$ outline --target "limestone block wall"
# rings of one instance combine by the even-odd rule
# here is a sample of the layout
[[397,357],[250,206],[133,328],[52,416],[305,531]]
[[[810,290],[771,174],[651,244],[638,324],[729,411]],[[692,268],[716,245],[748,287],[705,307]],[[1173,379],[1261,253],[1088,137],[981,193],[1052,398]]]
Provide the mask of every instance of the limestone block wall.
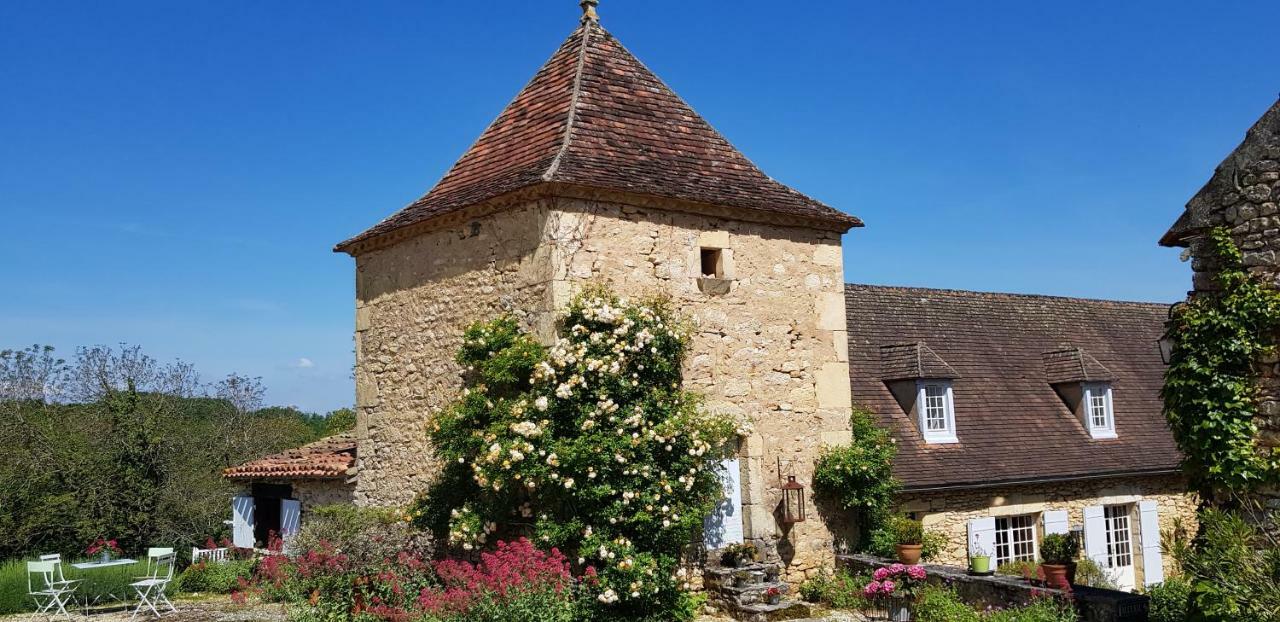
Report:
[[543,203],[534,202],[495,214],[466,220],[357,256],[356,353],[358,479],[354,500],[362,505],[401,506],[426,489],[435,470],[424,427],[431,413],[449,403],[460,389],[460,370],[453,359],[466,325],[507,312],[514,313],[529,328],[546,332],[550,308],[548,260],[539,250],[548,211]]
[[293,485],[293,495],[301,504],[301,511],[304,519],[310,511],[320,506],[350,503],[354,500],[355,485],[346,483],[345,480],[296,480],[288,482]]
[[[901,496],[899,510],[914,514],[922,520],[927,531],[941,533],[947,537],[948,543],[943,555],[935,564],[967,565],[967,527],[970,520],[984,517],[1038,514],[1047,510],[1067,510],[1070,527],[1083,525],[1083,509],[1088,506],[1136,503],[1141,500],[1155,500],[1158,505],[1157,511],[1161,531],[1169,529],[1179,520],[1193,535],[1196,530],[1196,496],[1186,492],[1186,482],[1181,476],[1165,475],[1051,483],[970,490],[907,494]],[[1132,524],[1134,542],[1141,543],[1140,522],[1135,519]],[[1171,559],[1166,555],[1163,560],[1166,576],[1173,570]],[[1142,581],[1142,564],[1135,563],[1139,586]],[[1142,546],[1134,546],[1134,554],[1140,560]],[[1037,536],[1043,537],[1043,523],[1037,527]]]
[[[751,421],[755,431],[741,449],[744,532],[748,538],[777,550],[792,575],[832,564],[832,536],[813,506],[808,507],[809,520],[783,532],[774,513],[781,498],[779,468],[810,488],[813,462],[822,444],[848,441],[850,407],[840,234],[810,229],[751,223],[716,217],[596,201],[562,199],[548,222],[554,305],[561,308],[585,284],[602,281],[623,295],[667,294],[698,326],[685,372],[686,387],[706,395],[708,407]],[[728,288],[724,293],[705,294],[699,286],[700,248],[721,249]]]

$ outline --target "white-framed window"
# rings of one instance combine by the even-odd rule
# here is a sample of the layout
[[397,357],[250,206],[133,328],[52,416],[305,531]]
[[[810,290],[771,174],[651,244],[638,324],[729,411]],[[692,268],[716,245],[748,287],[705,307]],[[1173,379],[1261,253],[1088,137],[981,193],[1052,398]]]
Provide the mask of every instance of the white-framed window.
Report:
[[926,443],[957,443],[954,415],[954,400],[951,382],[946,380],[922,380],[917,383],[918,394],[917,398],[918,424]]
[[1116,438],[1115,424],[1112,403],[1112,390],[1109,383],[1085,383],[1083,387],[1083,413],[1086,425],[1093,438]]
[[1018,515],[1018,516],[996,517],[995,522],[995,557],[997,566],[1018,561],[1027,561],[1034,562],[1038,559],[1036,529],[1037,517],[1033,515]]

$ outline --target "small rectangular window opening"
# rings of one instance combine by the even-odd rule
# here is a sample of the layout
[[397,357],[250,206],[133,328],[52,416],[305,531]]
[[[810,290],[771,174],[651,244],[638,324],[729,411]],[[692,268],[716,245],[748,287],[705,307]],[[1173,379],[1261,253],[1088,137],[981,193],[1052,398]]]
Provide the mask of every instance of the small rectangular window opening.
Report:
[[701,264],[700,273],[703,277],[715,278],[724,278],[724,272],[721,249],[703,248],[700,251]]

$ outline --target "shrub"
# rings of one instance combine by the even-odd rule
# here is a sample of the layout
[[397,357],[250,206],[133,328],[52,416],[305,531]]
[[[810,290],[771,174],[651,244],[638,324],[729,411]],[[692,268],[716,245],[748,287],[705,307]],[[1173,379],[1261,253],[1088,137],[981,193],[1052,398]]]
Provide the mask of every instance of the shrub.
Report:
[[1013,561],[998,565],[996,574],[1007,576],[1011,576],[1025,578],[1034,578],[1037,576],[1038,564],[1030,561]]
[[451,406],[433,415],[428,432],[433,446],[446,467],[412,511],[418,522],[456,550],[480,550],[497,537],[529,536],[541,546],[555,546],[596,567],[597,574],[583,586],[599,616],[668,621],[690,609],[685,580],[679,571],[680,556],[724,491],[713,464],[725,455],[739,430],[737,421],[703,411],[698,397],[683,390],[681,371],[690,337],[687,324],[664,299],[630,303],[599,289],[575,297],[561,323],[564,333],[553,347],[545,348],[510,316],[468,328],[456,360],[466,371],[463,394]]
[[431,538],[429,534],[414,526],[400,510],[385,508],[363,508],[348,503],[317,507],[309,512],[299,532],[289,539],[286,552],[295,556],[308,551],[329,550],[344,556],[351,567],[362,568],[380,564],[386,560],[395,558],[403,552],[415,557],[426,559],[432,556]]
[[929,561],[936,559],[941,555],[949,544],[949,540],[944,534],[936,532],[925,532],[922,541],[922,560]]
[[228,594],[240,588],[242,582],[252,578],[252,562],[245,560],[230,560],[225,562],[216,562],[200,561],[185,568],[177,577],[175,583],[176,590],[184,592]]
[[920,521],[911,519],[904,517],[897,517],[890,523],[894,539],[895,544],[910,545],[922,545],[924,536],[922,523]]
[[856,575],[842,569],[833,574],[825,570],[805,580],[799,587],[799,593],[803,599],[810,602],[823,604],[839,609],[858,610],[867,609],[871,605],[863,594],[863,588],[872,578],[870,573]]
[[819,497],[831,500],[840,509],[852,511],[862,536],[856,550],[866,550],[869,538],[889,517],[900,483],[891,474],[892,460],[896,453],[896,446],[887,430],[876,425],[874,415],[864,409],[854,408],[851,418],[852,441],[849,445],[825,448],[816,460],[812,484]]
[[1190,548],[1180,552],[1183,558],[1177,560],[1191,583],[1191,606],[1193,617],[1198,615],[1208,620],[1280,620],[1280,545],[1239,514],[1216,509],[1206,509],[1199,513],[1201,532]]
[[1076,622],[1078,618],[1076,611],[1070,602],[1046,596],[1036,598],[1026,605],[1005,609],[991,611],[984,618],[985,622]]
[[1083,557],[1077,561],[1077,567],[1074,584],[1103,589],[1119,589],[1116,580],[1108,570],[1102,567],[1091,558]]
[[1041,542],[1040,549],[1041,557],[1044,563],[1058,565],[1065,565],[1076,559],[1080,550],[1077,541],[1069,535],[1056,533],[1045,535]]
[[927,586],[920,592],[914,605],[914,613],[918,622],[980,622],[981,617],[975,609],[961,600],[953,589],[934,586]]
[[1149,608],[1149,622],[1186,622],[1189,618],[1189,602],[1191,594],[1191,585],[1184,577],[1175,576],[1149,588],[1148,595],[1150,599]]

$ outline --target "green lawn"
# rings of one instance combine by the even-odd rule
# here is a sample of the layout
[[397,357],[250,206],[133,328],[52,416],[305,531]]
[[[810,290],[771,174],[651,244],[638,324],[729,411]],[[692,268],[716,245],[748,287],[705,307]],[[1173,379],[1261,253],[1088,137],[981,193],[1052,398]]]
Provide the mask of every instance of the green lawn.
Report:
[[[67,579],[81,579],[75,595],[76,602],[81,602],[86,596],[90,598],[102,597],[104,605],[107,601],[105,594],[128,595],[131,601],[135,598],[134,590],[127,586],[146,572],[146,563],[140,563],[135,565],[119,566],[83,571],[75,569],[68,564],[64,564],[64,569]],[[34,610],[34,603],[28,595],[26,568],[26,560],[0,562],[0,615],[25,612]],[[41,580],[37,575],[33,580]]]

